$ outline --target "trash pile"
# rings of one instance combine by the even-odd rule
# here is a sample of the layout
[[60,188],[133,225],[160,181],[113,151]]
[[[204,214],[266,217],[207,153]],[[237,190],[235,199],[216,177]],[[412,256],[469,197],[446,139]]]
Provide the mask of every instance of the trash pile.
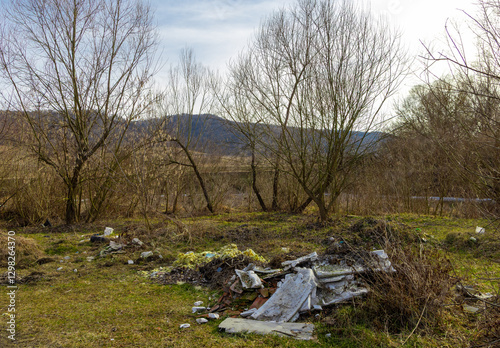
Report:
[[[210,253],[212,252],[182,254],[174,264],[186,264],[192,266],[198,262],[203,263],[198,268],[201,277],[213,277],[215,273],[223,273],[223,266],[233,266],[226,275],[222,288],[223,294],[209,307],[197,306],[193,307],[193,312],[201,319],[211,318],[218,313],[229,316],[218,327],[230,333],[245,332],[252,332],[264,334],[273,333],[304,340],[313,339],[314,324],[295,323],[301,315],[321,311],[326,307],[365,295],[369,290],[360,275],[369,272],[395,272],[384,250],[378,250],[369,252],[353,251],[335,254],[319,255],[315,252],[292,260],[283,261],[280,268],[265,267],[261,257],[252,252],[253,259],[242,258],[244,252],[238,251],[235,245],[222,248],[223,252]],[[150,274],[160,280],[178,271],[175,267],[168,272],[164,269]],[[227,257],[228,249],[232,251]]]
[[230,332],[237,332],[246,331],[261,332],[262,323],[251,322],[253,320],[280,323],[280,333],[284,330],[291,336],[301,339],[312,339],[310,326],[291,327],[283,326],[283,323],[296,321],[302,313],[309,313],[313,311],[322,311],[323,307],[346,301],[366,294],[368,290],[362,281],[358,279],[358,275],[365,272],[395,272],[384,250],[376,250],[364,255],[356,254],[357,261],[353,263],[348,262],[349,258],[341,260],[337,263],[332,263],[332,257],[321,257],[315,252],[297,259],[282,262],[282,269],[263,269],[252,264],[241,270],[235,269],[235,275],[230,280],[230,291],[225,293],[211,311],[221,310],[225,304],[235,303],[231,299],[238,298],[255,299],[248,309],[238,314],[243,318],[247,318],[252,320],[237,320],[230,318],[221,323],[220,328]]

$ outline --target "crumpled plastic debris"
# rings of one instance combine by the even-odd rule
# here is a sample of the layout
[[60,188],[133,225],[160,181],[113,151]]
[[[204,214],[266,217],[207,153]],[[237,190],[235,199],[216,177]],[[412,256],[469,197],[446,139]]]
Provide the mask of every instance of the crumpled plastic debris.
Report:
[[266,259],[262,257],[257,254],[251,249],[247,249],[243,252],[239,250],[236,244],[230,244],[223,247],[217,252],[211,251],[206,251],[199,253],[195,253],[191,251],[186,253],[179,253],[176,260],[173,264],[174,267],[183,266],[183,267],[192,268],[208,263],[213,258],[232,258],[241,255],[245,255],[254,260],[262,262],[266,262]]
[[105,237],[111,235],[114,231],[114,229],[110,227],[106,227],[104,231],[104,232],[103,236]]

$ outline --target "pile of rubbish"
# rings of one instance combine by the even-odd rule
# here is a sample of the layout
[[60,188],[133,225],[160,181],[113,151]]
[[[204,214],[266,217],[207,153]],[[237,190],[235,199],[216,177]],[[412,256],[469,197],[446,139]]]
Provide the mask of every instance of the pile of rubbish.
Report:
[[[228,316],[218,327],[228,333],[251,332],[263,334],[272,333],[304,340],[313,339],[314,324],[296,323],[301,314],[309,314],[322,311],[326,307],[353,299],[367,294],[369,290],[361,275],[370,272],[395,272],[384,249],[368,252],[353,252],[319,255],[315,252],[295,259],[282,262],[280,268],[264,267],[260,256],[252,254],[256,262],[247,262],[244,268],[242,262],[248,260],[242,258],[242,252],[236,252],[236,257],[227,257],[223,263],[231,266],[233,259],[235,266],[231,270],[222,286],[223,295],[208,307],[198,306],[193,307],[193,312],[201,318],[211,318],[218,313]],[[216,257],[207,252],[202,256],[213,260],[207,262],[213,267],[207,267],[206,259],[198,259],[199,255],[190,252],[189,257],[206,263],[198,268],[202,275],[209,276],[208,269],[214,272],[214,267],[221,263],[221,253]],[[155,276],[160,278],[169,274],[165,271],[156,272]],[[215,272],[224,272],[220,266]],[[187,256],[183,256],[178,263],[185,260]],[[232,246],[223,250],[227,250],[237,248]],[[175,268],[169,273],[176,273]]]
[[348,262],[349,258],[336,263],[331,262],[332,257],[321,257],[315,252],[297,259],[283,262],[281,269],[266,269],[250,264],[242,270],[235,270],[235,275],[230,280],[230,291],[225,293],[214,307],[210,311],[220,310],[234,298],[241,297],[249,299],[255,297],[255,299],[248,309],[238,315],[248,320],[236,320],[229,318],[220,324],[220,328],[230,332],[238,332],[245,331],[265,333],[260,329],[263,325],[255,321],[268,321],[264,327],[269,327],[268,323],[279,323],[279,333],[287,332],[286,335],[301,339],[312,339],[311,324],[299,327],[283,324],[289,322],[295,322],[302,313],[310,313],[314,311],[322,311],[324,307],[347,301],[355,297],[362,296],[369,292],[367,288],[357,275],[366,272],[395,272],[384,250],[378,250],[362,255],[356,254],[357,261],[353,263]]

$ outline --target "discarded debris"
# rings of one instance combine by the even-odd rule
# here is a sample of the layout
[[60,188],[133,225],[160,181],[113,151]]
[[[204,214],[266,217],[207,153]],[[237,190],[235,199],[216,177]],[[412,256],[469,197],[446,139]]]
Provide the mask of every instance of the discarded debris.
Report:
[[153,256],[153,252],[152,251],[148,251],[146,252],[142,252],[141,254],[141,258],[147,258],[151,256]]
[[181,329],[189,328],[190,326],[190,324],[189,324],[185,323],[187,324],[182,324],[178,327]]
[[109,245],[100,252],[100,256],[103,257],[109,254],[112,254],[125,253],[124,249],[125,245],[111,240],[109,243]]
[[199,306],[195,306],[193,307],[192,308],[192,313],[197,313],[202,312],[207,310],[207,308],[205,307]]
[[213,259],[218,259],[233,258],[238,256],[243,255],[260,262],[267,262],[264,258],[255,253],[252,249],[247,249],[243,252],[238,249],[237,245],[233,244],[230,244],[223,247],[217,252],[210,251],[206,251],[199,253],[190,252],[184,253],[179,253],[176,260],[173,264],[174,267],[179,266],[190,268],[198,267],[205,264],[209,262]]
[[318,256],[319,255],[315,252],[314,252],[310,254],[299,258],[295,260],[287,261],[282,262],[282,266],[284,266],[286,270],[292,268],[293,268],[302,264],[309,261],[313,261],[317,260]]
[[208,320],[204,318],[197,318],[196,321],[198,324],[204,324],[208,322]]
[[128,264],[130,265],[134,264],[134,261],[132,260],[128,260]]
[[473,306],[469,306],[471,305],[464,304],[463,307],[464,311],[471,313],[477,313],[480,309],[480,308]]
[[194,304],[194,306],[201,306],[203,303],[203,301],[196,301]]
[[476,233],[480,234],[484,234],[485,232],[485,228],[478,226],[476,228]]
[[305,323],[288,323],[266,322],[262,322],[253,320],[237,318],[228,318],[219,325],[219,329],[223,330],[227,333],[242,333],[244,332],[262,334],[262,335],[271,334],[275,334],[281,336],[293,337],[293,338],[301,340],[309,340],[313,339],[314,325]]
[[137,245],[142,246],[144,243],[137,238],[135,238],[132,240],[132,244],[133,244]]
[[219,319],[220,315],[219,317],[219,314],[215,313],[209,313],[208,316],[209,319]]
[[91,236],[90,241],[93,243],[105,243],[109,242],[109,239],[99,235],[97,234],[95,234]]
[[106,227],[104,231],[104,237],[111,235],[114,231],[114,229],[110,227]]
[[255,272],[252,270],[245,271],[239,270],[235,270],[235,271],[241,282],[241,285],[246,289],[255,289],[263,287],[262,282]]

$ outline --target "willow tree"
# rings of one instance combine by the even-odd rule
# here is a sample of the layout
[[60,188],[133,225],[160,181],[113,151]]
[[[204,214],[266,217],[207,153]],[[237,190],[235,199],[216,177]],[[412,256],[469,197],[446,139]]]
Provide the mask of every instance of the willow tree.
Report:
[[312,201],[317,205],[321,219],[325,221],[331,213],[340,194],[348,187],[353,171],[363,154],[371,149],[369,133],[381,121],[382,107],[395,92],[403,76],[405,57],[398,35],[380,19],[374,18],[369,12],[355,6],[351,1],[312,0],[299,0],[295,5],[288,9],[278,11],[264,21],[249,48],[231,65],[231,75],[227,86],[233,93],[232,102],[235,107],[226,109],[230,117],[237,121],[259,122],[266,130],[265,135],[259,136],[260,148],[264,149],[275,165],[275,173],[282,172],[298,182],[308,197],[302,208]]
[[[67,190],[65,220],[69,225],[79,219],[82,186],[85,181],[94,179],[83,174],[90,161],[105,163],[118,159],[125,134],[131,121],[140,117],[148,104],[146,98],[152,74],[153,56],[156,39],[150,8],[138,0],[9,0],[2,12],[3,27],[0,36],[0,63],[3,82],[10,90],[9,109],[18,112],[29,126],[30,134],[28,146],[39,160],[53,168],[62,179]],[[96,161],[96,157],[105,156],[112,154],[107,160]]]

